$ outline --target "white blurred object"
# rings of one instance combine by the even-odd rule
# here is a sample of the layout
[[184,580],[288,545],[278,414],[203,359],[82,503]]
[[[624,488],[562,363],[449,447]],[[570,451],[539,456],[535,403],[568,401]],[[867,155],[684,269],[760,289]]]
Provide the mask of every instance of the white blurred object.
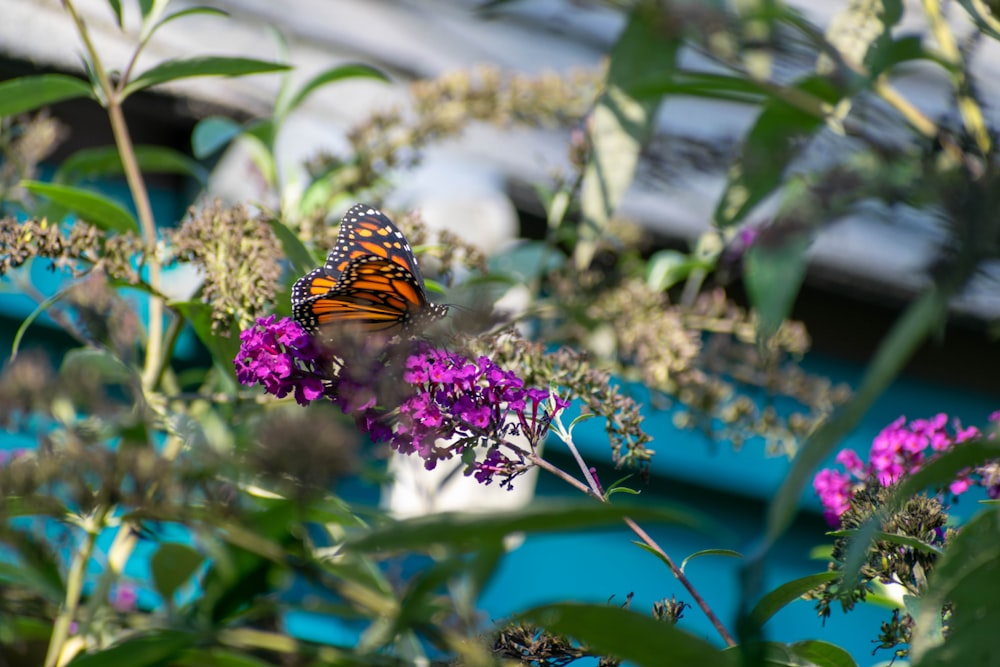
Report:
[[423,220],[433,229],[447,229],[488,254],[493,252],[519,235],[519,223],[516,209],[504,190],[503,177],[496,169],[455,156],[439,155],[426,160],[419,170],[402,174],[406,180],[389,199],[388,205],[393,208],[418,210]]
[[[426,470],[423,461],[419,456],[398,454],[394,452],[389,460],[389,469],[394,478],[394,482],[383,489],[382,504],[393,516],[400,519],[442,512],[492,512],[517,509],[525,506],[532,500],[537,482],[538,468],[533,467],[513,481],[513,490],[504,489],[496,480],[488,486],[480,483],[472,476],[463,475],[464,465],[459,457],[439,462],[433,470]],[[529,444],[522,435],[509,437],[511,443],[525,450],[529,450]]]

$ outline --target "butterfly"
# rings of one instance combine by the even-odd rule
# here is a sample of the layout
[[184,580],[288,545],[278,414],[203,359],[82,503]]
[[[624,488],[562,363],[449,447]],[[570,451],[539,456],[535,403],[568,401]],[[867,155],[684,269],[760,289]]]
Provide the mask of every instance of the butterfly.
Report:
[[294,320],[308,332],[314,334],[322,327],[334,324],[352,324],[364,331],[390,330],[397,327],[405,331],[445,317],[449,307],[428,302],[422,275],[412,250],[402,233],[386,215],[371,206],[359,203],[352,206],[342,218],[336,243],[323,265],[303,276],[293,286],[291,295]]

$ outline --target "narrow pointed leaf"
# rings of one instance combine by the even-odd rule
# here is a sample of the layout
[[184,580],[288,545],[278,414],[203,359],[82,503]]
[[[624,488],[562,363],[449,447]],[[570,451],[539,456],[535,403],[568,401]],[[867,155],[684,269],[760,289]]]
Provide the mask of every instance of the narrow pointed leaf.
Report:
[[759,318],[758,323],[759,341],[766,341],[777,332],[781,325],[790,315],[806,272],[807,264],[807,252],[811,239],[803,232],[774,244],[754,243],[745,254],[743,275],[747,294]]
[[737,551],[729,549],[704,549],[690,555],[683,560],[680,566],[681,571],[683,572],[687,564],[693,560],[705,556],[722,556],[732,558],[742,559],[744,555]]
[[723,652],[706,641],[666,623],[637,612],[612,606],[567,603],[541,606],[529,610],[518,616],[545,628],[551,632],[571,637],[581,642],[591,650],[610,655],[641,667],[662,667],[666,665],[697,665],[707,667],[738,665],[738,655],[733,652]]
[[207,158],[227,145],[243,131],[242,126],[234,121],[220,116],[210,116],[198,122],[192,134],[192,151],[195,157],[201,159]]
[[[947,665],[975,665],[985,667],[997,667],[1000,663],[1000,653],[993,649],[997,629],[1000,625],[1000,513],[994,507],[981,512],[968,522],[950,542],[945,554],[937,563],[929,578],[927,590],[921,598],[912,637],[911,649],[915,664],[921,667],[943,667]],[[953,605],[947,638],[940,633],[940,613],[946,603]]]
[[118,25],[119,29],[123,29],[123,17],[121,1],[119,0],[108,0],[108,3],[112,10],[115,16],[116,24]]
[[279,220],[273,219],[268,222],[279,240],[282,246],[294,272],[301,275],[309,272],[317,265],[315,260],[295,233]]
[[177,543],[162,543],[152,558],[150,564],[154,586],[159,594],[166,600],[171,599],[177,589],[190,579],[205,560],[204,556],[194,549],[186,545]]
[[134,217],[123,207],[105,196],[75,187],[34,181],[23,181],[20,185],[33,194],[43,197],[74,213],[88,222],[108,231],[123,232],[129,231],[138,232],[138,226]]
[[[106,147],[81,149],[63,161],[54,176],[54,180],[61,183],[74,182],[82,179],[123,174],[123,169],[119,153],[116,147]],[[140,169],[145,173],[171,173],[189,176],[196,179],[203,184],[207,183],[208,171],[198,163],[182,153],[163,146],[140,145],[135,147],[135,156]]]
[[127,85],[124,92],[126,96],[140,90],[164,83],[187,78],[210,76],[220,76],[229,77],[285,71],[290,69],[288,65],[255,59],[238,57],[203,56],[191,58],[167,60],[141,74]]
[[757,205],[777,189],[802,140],[821,129],[825,124],[824,105],[832,105],[840,99],[841,93],[826,78],[816,75],[807,78],[790,87],[788,97],[811,99],[817,108],[808,110],[777,95],[766,105],[746,137],[741,156],[731,167],[726,188],[719,200],[714,215],[715,224],[721,228],[737,224]]
[[176,12],[165,17],[159,22],[154,30],[158,29],[164,25],[174,20],[194,15],[210,15],[222,17],[229,17],[228,12],[217,8],[205,6],[196,6],[181,10]]
[[387,75],[377,68],[361,63],[351,63],[330,68],[318,74],[305,83],[291,98],[287,103],[279,106],[275,111],[275,118],[283,118],[298,107],[314,92],[325,85],[350,78],[370,78],[386,82],[390,80]]
[[70,663],[71,667],[153,667],[169,664],[187,648],[194,645],[197,640],[196,634],[175,630],[156,630],[125,640],[106,649],[79,656]]
[[42,75],[21,77],[0,83],[0,117],[9,116],[31,111],[52,103],[75,98],[92,96],[91,86],[84,80],[74,77],[58,74],[46,74]]
[[787,582],[770,592],[760,599],[749,615],[750,620],[756,627],[760,627],[779,611],[790,603],[798,600],[801,596],[823,584],[839,579],[840,573],[829,571],[807,576]]
[[213,331],[212,326],[212,311],[210,305],[195,300],[183,302],[171,302],[170,307],[182,315],[191,326],[198,338],[208,350],[213,360],[215,367],[230,385],[230,389],[235,390],[238,385],[236,379],[235,367],[233,362],[239,350],[239,341],[238,332],[230,331],[228,337]]
[[479,514],[447,513],[394,522],[347,540],[346,548],[362,551],[388,549],[424,549],[427,545],[438,543],[464,545],[493,541],[515,532],[561,532],[619,524],[626,516],[638,521],[672,523],[700,530],[712,530],[710,520],[689,510],[664,507],[612,505],[586,502],[541,504],[517,511],[483,515]]

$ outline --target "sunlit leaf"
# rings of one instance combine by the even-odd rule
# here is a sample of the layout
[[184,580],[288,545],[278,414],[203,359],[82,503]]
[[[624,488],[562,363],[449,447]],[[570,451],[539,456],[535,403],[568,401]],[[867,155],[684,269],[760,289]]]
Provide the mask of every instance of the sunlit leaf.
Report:
[[[824,126],[825,120],[824,105],[831,105],[840,99],[841,91],[833,87],[827,78],[816,75],[806,78],[789,87],[788,92],[780,97],[777,93],[764,107],[745,139],[740,157],[731,167],[726,188],[719,200],[714,215],[714,222],[720,229],[737,224],[758,204],[774,192],[781,183],[786,169],[797,153],[797,148],[801,141]],[[816,104],[816,108],[803,108],[802,99],[807,99]]]
[[217,8],[205,6],[195,6],[175,12],[163,18],[157,25],[155,30],[170,22],[182,18],[194,15],[209,15],[221,17],[229,17],[228,12]]
[[704,549],[687,556],[682,562],[680,566],[681,571],[685,570],[687,564],[692,560],[706,556],[722,556],[732,558],[741,559],[743,558],[743,554],[737,551],[729,549],[721,549],[716,548],[712,549]]
[[958,0],[958,4],[966,10],[977,26],[983,33],[995,40],[1000,40],[1000,22],[994,14],[995,9],[991,10],[989,5],[982,0]]
[[613,212],[617,209],[633,179],[642,145],[650,134],[655,115],[663,96],[637,97],[635,92],[657,81],[671,78],[675,68],[677,51],[681,43],[680,36],[663,27],[670,23],[657,3],[638,3],[632,11],[627,24],[611,52],[606,87],[589,118],[590,153],[584,169],[580,198],[583,219],[574,250],[574,263],[581,268],[588,266],[601,236]]
[[99,378],[102,382],[111,383],[123,383],[135,378],[135,372],[109,351],[103,348],[87,347],[71,349],[64,355],[60,371],[62,373],[72,372],[91,377]]
[[138,232],[138,225],[135,219],[125,208],[108,198],[90,191],[70,186],[34,181],[22,181],[21,186],[31,193],[44,197],[76,214],[88,222],[104,230],[119,232],[131,231]]
[[249,58],[235,57],[203,56],[184,59],[169,59],[157,65],[138,76],[127,85],[124,91],[125,96],[150,87],[169,82],[193,77],[216,76],[229,77],[278,72],[289,70],[289,65]]
[[92,96],[91,86],[85,81],[78,78],[59,74],[46,74],[42,75],[21,77],[0,83],[0,117],[9,116],[31,111],[53,103],[69,99]]
[[274,113],[275,119],[282,119],[301,105],[310,95],[323,86],[339,81],[352,78],[370,78],[386,82],[390,80],[386,74],[374,67],[361,63],[351,63],[330,68],[321,72],[310,79],[285,103],[279,103]]

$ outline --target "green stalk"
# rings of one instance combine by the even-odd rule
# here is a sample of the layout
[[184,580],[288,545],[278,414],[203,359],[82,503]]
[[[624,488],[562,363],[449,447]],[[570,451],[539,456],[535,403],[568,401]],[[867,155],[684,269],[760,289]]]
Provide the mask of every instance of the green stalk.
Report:
[[162,354],[164,301],[160,295],[161,281],[161,264],[156,252],[156,228],[148,193],[137,162],[133,145],[121,106],[121,91],[126,82],[122,80],[117,88],[112,82],[91,40],[86,26],[71,0],[62,0],[63,5],[74,21],[89,58],[102,93],[115,141],[122,163],[124,174],[137,211],[145,243],[145,262],[148,268],[150,285],[148,329],[142,383],[143,390],[147,392],[153,389],[159,374],[159,360]]
[[67,640],[70,626],[74,619],[79,606],[87,565],[91,558],[98,536],[108,514],[108,507],[101,506],[83,523],[86,534],[86,540],[82,547],[76,550],[73,556],[67,576],[65,600],[55,620],[45,660],[44,667],[56,667],[63,662],[60,658]]

